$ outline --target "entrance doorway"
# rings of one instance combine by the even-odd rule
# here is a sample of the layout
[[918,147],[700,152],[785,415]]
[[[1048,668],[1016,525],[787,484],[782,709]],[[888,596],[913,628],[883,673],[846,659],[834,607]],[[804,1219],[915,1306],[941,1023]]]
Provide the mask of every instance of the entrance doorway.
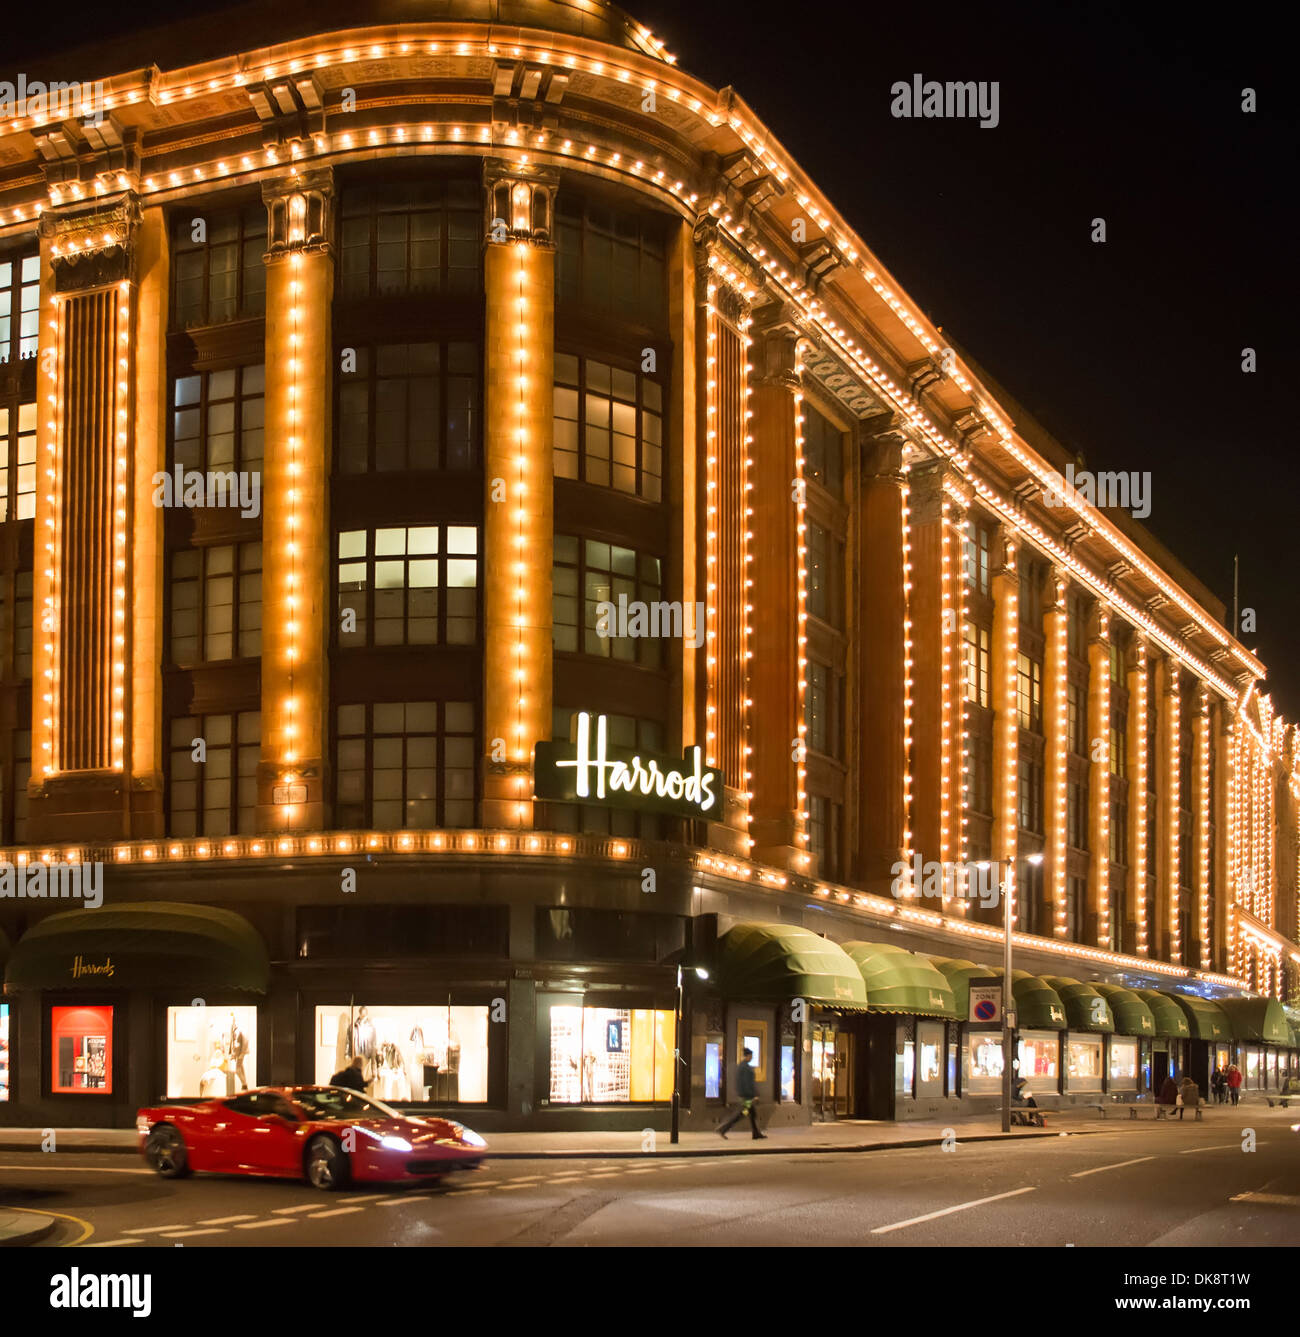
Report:
[[815,1024],[812,1029],[812,1108],[817,1117],[824,1119],[853,1117],[854,1111],[853,1035],[828,1024]]
[[1153,1050],[1152,1059],[1152,1089],[1154,1093],[1159,1093],[1170,1070],[1169,1061],[1170,1057],[1167,1049],[1158,1047]]

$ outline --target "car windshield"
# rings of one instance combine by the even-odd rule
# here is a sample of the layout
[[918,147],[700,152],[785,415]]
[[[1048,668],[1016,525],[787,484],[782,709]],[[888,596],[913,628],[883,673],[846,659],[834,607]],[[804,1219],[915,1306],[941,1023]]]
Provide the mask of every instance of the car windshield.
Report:
[[368,1118],[402,1118],[399,1113],[380,1102],[343,1088],[318,1088],[307,1090],[298,1090],[293,1093],[293,1098],[312,1119],[347,1121]]

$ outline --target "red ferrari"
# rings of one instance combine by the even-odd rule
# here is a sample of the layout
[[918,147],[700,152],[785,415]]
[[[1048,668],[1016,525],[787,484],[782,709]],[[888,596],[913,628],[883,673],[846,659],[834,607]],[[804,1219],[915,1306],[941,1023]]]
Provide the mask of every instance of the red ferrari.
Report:
[[487,1145],[478,1134],[448,1119],[404,1116],[378,1101],[341,1087],[306,1086],[249,1090],[232,1097],[139,1109],[137,1124],[141,1150],[148,1164],[163,1178],[179,1178],[196,1171],[305,1179],[321,1190],[338,1190],[350,1182],[435,1182],[447,1174],[480,1168]]

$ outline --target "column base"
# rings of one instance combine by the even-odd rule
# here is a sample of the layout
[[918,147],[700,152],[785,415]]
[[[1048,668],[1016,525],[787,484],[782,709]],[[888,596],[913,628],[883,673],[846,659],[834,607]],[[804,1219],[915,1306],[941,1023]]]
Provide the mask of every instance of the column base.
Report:
[[76,833],[75,840],[84,842],[158,838],[163,834],[164,824],[161,778],[155,774],[129,780],[119,771],[91,771],[51,776],[29,791],[29,838],[31,843],[66,842],[70,831]]

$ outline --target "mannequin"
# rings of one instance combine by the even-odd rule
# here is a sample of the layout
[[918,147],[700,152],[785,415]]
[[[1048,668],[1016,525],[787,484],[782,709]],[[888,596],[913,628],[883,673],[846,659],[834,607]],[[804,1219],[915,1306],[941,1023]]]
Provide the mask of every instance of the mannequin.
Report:
[[365,1070],[368,1081],[374,1077],[374,1059],[376,1044],[375,1024],[369,1019],[368,1010],[364,1005],[357,1009],[356,1018],[352,1026],[351,1037],[351,1056],[361,1056],[365,1061]]
[[238,1024],[235,1014],[232,1010],[229,1015],[229,1027],[226,1038],[226,1050],[239,1090],[247,1090],[249,1086],[244,1068],[244,1061],[248,1051],[247,1038]]

